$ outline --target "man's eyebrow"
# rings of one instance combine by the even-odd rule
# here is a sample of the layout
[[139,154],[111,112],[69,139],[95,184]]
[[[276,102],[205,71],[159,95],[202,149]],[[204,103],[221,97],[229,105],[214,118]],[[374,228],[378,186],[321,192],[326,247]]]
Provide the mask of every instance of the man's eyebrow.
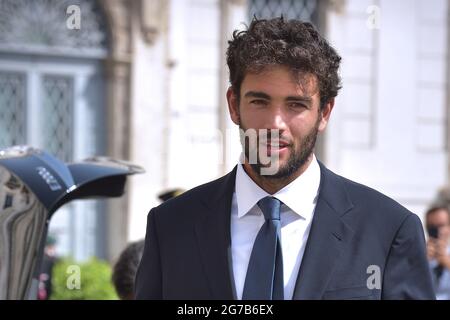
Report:
[[286,99],[286,101],[296,101],[307,102],[311,102],[312,100],[312,98],[311,97],[303,96],[288,96]]
[[[247,91],[249,92],[245,93],[244,97],[249,98],[260,98],[268,100],[271,100],[271,96],[263,92],[257,91]],[[284,100],[289,101],[309,102],[312,102],[312,98],[311,97],[303,96],[289,96]]]
[[249,97],[256,98],[261,98],[269,100],[272,98],[267,94],[263,92],[255,91],[249,91],[243,96],[249,98]]

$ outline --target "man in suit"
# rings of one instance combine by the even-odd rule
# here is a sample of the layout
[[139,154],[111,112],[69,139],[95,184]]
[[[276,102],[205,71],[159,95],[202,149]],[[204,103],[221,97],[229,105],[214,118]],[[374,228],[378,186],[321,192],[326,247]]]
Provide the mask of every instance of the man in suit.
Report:
[[148,216],[145,250],[136,279],[136,297],[140,299],[435,299],[426,257],[424,236],[419,218],[393,200],[374,190],[336,175],[315,158],[314,147],[317,135],[326,129],[340,85],[338,71],[341,58],[311,24],[277,18],[269,20],[253,20],[247,30],[234,33],[227,51],[227,63],[230,70],[230,86],[227,97],[231,119],[240,128],[243,151],[241,162],[226,176],[195,188],[151,210]]

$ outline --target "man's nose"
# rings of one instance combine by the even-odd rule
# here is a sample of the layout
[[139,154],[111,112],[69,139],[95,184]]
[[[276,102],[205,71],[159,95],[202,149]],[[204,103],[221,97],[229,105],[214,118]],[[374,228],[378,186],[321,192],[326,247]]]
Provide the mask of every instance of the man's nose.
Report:
[[285,115],[283,112],[281,107],[273,107],[270,112],[267,116],[266,124],[268,129],[273,130],[271,129],[285,130],[287,126],[286,121]]

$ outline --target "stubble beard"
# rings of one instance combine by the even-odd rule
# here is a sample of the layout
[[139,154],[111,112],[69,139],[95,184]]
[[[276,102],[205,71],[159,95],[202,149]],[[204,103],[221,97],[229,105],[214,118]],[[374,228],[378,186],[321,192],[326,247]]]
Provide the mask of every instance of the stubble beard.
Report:
[[[258,150],[255,149],[259,147],[259,136],[258,138],[257,147],[252,147],[245,140],[241,139],[241,143],[245,156],[248,162],[250,152],[256,152],[256,163],[249,163],[253,171],[262,178],[273,180],[283,180],[287,179],[293,175],[308,162],[313,152],[317,138],[319,125],[320,123],[321,117],[319,116],[314,126],[301,141],[299,148],[295,148],[295,145],[291,144],[288,147],[290,151],[289,153],[289,157],[285,165],[278,164],[278,169],[274,174],[266,175],[262,175],[262,169],[268,167],[272,164],[263,164],[260,159]],[[245,132],[247,129],[241,122],[238,127]]]

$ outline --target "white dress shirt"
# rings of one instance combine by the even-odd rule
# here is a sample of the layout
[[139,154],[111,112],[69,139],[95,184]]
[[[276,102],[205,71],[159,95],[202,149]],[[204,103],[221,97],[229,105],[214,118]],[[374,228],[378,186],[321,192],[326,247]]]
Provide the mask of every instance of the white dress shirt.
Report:
[[[320,180],[320,167],[314,155],[313,159],[303,174],[273,195],[283,203],[280,210],[281,228],[281,241],[283,260],[284,296],[286,300],[292,299],[296,281],[307,241],[316,204]],[[237,167],[235,189],[232,200],[231,215],[231,230],[232,262],[236,293],[238,299],[242,299],[243,289],[251,252],[258,232],[264,223],[264,217],[257,203],[260,199],[270,195],[256,184],[246,173],[240,163]]]

